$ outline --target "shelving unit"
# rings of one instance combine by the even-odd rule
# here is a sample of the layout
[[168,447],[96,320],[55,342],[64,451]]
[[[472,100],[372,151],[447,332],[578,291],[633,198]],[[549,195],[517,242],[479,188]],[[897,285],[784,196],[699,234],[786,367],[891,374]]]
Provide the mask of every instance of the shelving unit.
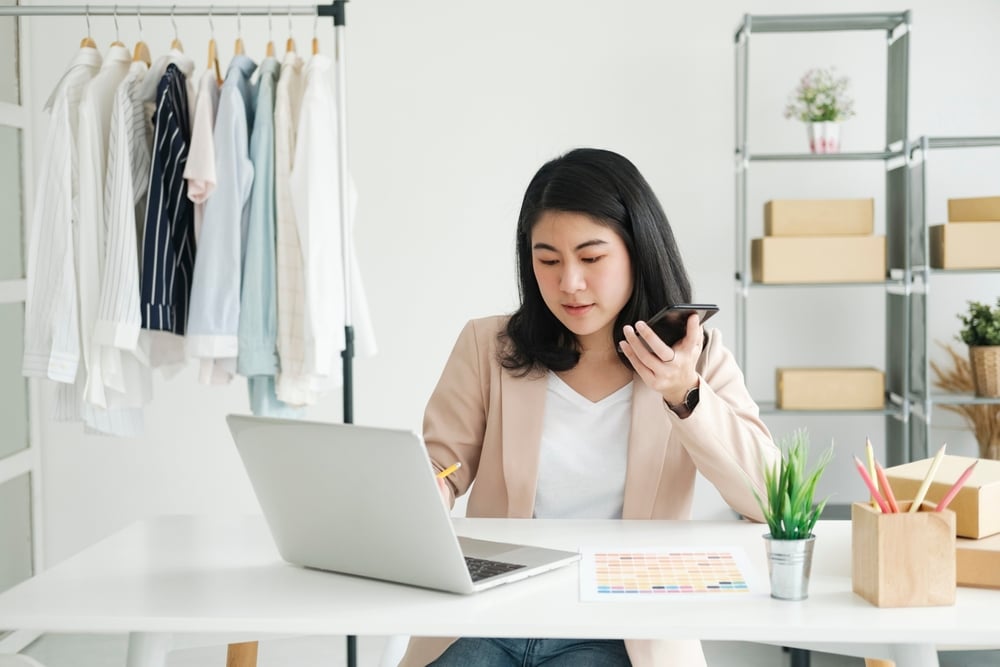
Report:
[[[929,443],[935,407],[946,405],[979,405],[1000,404],[1000,398],[985,398],[967,394],[950,394],[934,391],[930,361],[930,341],[929,327],[932,287],[936,277],[960,275],[971,279],[992,277],[1000,292],[1000,270],[946,270],[930,268],[929,221],[927,193],[931,155],[941,150],[1000,149],[1000,136],[942,137],[923,136],[909,146],[909,165],[911,204],[911,221],[908,238],[909,277],[911,281],[911,303],[910,352],[908,373],[911,379],[909,397],[912,408],[909,433],[913,458],[923,458],[933,454],[938,445]],[[955,304],[957,313],[965,304]]]
[[[882,410],[856,411],[788,411],[796,415],[862,415],[884,416],[886,431],[886,459],[888,466],[911,460],[908,423],[911,405],[909,399],[909,287],[907,230],[909,217],[908,141],[908,96],[910,15],[909,11],[884,13],[759,16],[747,14],[735,34],[735,108],[736,136],[735,157],[736,359],[745,371],[749,351],[747,334],[751,292],[785,286],[753,283],[750,273],[750,245],[748,235],[748,182],[752,163],[837,162],[882,162],[885,166],[885,209],[888,275],[882,283],[797,284],[800,288],[835,288],[871,286],[884,288],[886,325],[885,358],[886,402]],[[883,31],[887,37],[886,120],[885,146],[883,150],[829,154],[795,153],[751,153],[748,146],[749,59],[751,38],[754,34],[828,32],[835,31]],[[759,402],[763,414],[783,413],[773,403]]]

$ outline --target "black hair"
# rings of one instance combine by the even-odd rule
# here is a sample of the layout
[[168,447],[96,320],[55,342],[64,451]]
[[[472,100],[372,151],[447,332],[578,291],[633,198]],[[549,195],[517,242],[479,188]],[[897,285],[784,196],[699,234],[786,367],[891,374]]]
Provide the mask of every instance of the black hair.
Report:
[[[576,336],[560,322],[544,302],[533,271],[531,241],[531,231],[546,211],[574,212],[584,214],[615,231],[627,247],[633,271],[633,292],[617,318],[614,327],[615,346],[623,338],[622,327],[648,317],[667,305],[691,302],[691,287],[670,224],[654,192],[635,166],[625,157],[607,150],[581,147],[544,164],[531,180],[524,195],[516,232],[516,253],[519,282],[520,306],[512,315],[501,334],[500,364],[519,375],[542,370],[569,370],[578,363],[580,352]],[[630,362],[618,351],[621,362],[631,369]]]

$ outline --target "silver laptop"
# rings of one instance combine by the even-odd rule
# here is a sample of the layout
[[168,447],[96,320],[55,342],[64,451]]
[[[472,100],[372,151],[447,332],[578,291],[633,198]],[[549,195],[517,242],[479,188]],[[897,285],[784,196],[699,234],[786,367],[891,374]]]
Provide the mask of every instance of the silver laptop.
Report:
[[280,554],[287,561],[296,565],[458,593],[471,593],[548,571],[578,560],[578,553],[529,546],[485,541],[456,536],[449,513],[441,499],[430,461],[420,436],[409,431],[347,425],[231,415],[226,420]]

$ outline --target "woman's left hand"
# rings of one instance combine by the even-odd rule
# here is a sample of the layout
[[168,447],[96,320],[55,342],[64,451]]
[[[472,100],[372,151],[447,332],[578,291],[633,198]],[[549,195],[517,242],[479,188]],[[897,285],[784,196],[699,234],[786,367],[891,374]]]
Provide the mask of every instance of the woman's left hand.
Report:
[[635,328],[626,324],[624,328],[625,340],[620,343],[621,349],[643,381],[651,388],[660,393],[669,405],[677,405],[682,403],[688,390],[700,384],[696,369],[696,364],[701,354],[704,342],[704,333],[697,314],[693,314],[687,319],[685,336],[672,346],[667,346],[644,321],[637,322]]

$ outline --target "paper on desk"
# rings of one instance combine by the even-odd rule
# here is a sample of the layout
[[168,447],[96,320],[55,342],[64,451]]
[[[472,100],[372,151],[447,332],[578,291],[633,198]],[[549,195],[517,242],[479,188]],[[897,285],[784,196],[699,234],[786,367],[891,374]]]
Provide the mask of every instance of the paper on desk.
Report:
[[580,581],[580,600],[588,601],[691,599],[730,599],[754,595],[768,595],[767,585],[762,586],[756,572],[741,547],[661,547],[629,549],[581,548]]

